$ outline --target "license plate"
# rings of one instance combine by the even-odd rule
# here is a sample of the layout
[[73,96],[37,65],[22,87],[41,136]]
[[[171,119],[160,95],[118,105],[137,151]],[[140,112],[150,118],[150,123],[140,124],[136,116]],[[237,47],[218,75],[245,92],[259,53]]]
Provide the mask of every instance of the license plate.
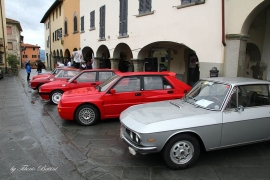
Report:
[[136,151],[131,147],[128,147],[129,151],[132,155],[136,155]]

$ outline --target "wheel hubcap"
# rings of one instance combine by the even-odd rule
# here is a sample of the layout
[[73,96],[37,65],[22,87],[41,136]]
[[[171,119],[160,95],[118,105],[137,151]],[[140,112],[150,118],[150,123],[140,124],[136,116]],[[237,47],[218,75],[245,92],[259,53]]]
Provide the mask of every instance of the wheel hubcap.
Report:
[[95,111],[94,113],[93,109],[89,108],[83,108],[79,113],[79,120],[84,124],[90,124],[93,120],[94,122],[95,116]]
[[60,101],[62,94],[62,93],[57,92],[59,93],[54,93],[52,96],[52,101],[56,104],[58,104],[59,100]]
[[176,143],[175,143],[171,149],[170,152],[170,156],[172,161],[177,164],[184,164],[190,161],[193,156],[194,152],[194,148],[192,144],[190,142],[186,141],[180,141]]

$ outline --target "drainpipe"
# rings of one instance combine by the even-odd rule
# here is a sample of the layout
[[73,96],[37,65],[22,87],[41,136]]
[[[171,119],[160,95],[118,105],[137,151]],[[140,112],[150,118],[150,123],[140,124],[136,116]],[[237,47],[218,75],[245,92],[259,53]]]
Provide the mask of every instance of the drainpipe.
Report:
[[4,33],[4,27],[5,29],[3,21],[4,18],[3,13],[3,9],[1,8],[3,8],[1,0],[0,1],[1,12],[2,20],[2,26],[3,36],[4,50],[5,58],[4,56],[5,60],[5,70],[7,74],[7,67],[6,52],[6,45]]
[[226,46],[225,39],[225,29],[224,14],[225,14],[224,9],[224,0],[220,0],[222,1],[222,42],[223,46]]

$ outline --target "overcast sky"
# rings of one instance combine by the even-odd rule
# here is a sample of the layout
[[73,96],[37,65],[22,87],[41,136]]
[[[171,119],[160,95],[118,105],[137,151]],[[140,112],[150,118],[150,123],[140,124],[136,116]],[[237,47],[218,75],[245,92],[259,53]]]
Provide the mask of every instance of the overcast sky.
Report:
[[44,15],[51,6],[55,0],[4,0],[5,2],[6,17],[12,19],[19,21],[23,30],[21,34],[22,35],[24,36],[24,43],[32,44],[36,45],[37,44],[42,48],[40,49],[45,49],[44,25],[44,24],[39,22],[41,21],[41,20]]

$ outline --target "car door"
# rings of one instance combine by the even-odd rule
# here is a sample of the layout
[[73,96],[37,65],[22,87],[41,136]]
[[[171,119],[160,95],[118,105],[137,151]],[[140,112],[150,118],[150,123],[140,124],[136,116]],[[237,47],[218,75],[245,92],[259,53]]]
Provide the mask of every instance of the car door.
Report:
[[142,93],[140,89],[140,83],[141,81],[139,76],[132,76],[128,77],[124,77],[121,79],[111,88],[117,92],[114,94],[108,93],[103,96],[103,104],[105,112],[105,116],[110,117],[116,117],[120,115],[120,113],[129,107],[133,105],[140,104],[142,103]]
[[73,89],[77,88],[90,87],[95,87],[97,84],[98,86],[97,81],[97,72],[93,71],[87,71],[82,73],[75,79],[76,81],[71,82],[70,85],[70,90]]
[[177,98],[175,94],[174,96],[175,90],[171,84],[162,76],[152,76],[148,75],[143,77],[143,102],[145,103],[149,102],[153,102],[165,100],[173,99]]
[[[223,113],[223,120],[222,135],[221,146],[225,146],[250,142],[262,140],[270,138],[270,122],[269,89],[269,85],[249,85],[247,86],[241,86],[237,87],[233,90],[232,95],[228,103],[226,108]],[[242,105],[243,109],[240,108]]]

